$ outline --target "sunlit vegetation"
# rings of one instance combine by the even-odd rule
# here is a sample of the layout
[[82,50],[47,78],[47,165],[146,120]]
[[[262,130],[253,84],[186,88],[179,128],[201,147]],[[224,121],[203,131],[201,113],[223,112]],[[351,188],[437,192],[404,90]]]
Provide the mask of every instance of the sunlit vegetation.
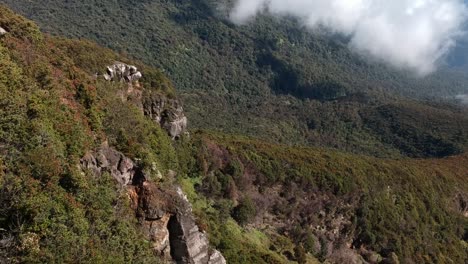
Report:
[[[435,76],[420,83],[402,74],[357,59],[340,46],[321,37],[291,29],[293,20],[278,29],[265,17],[255,26],[237,28],[211,14],[207,17],[204,1],[194,1],[195,6],[183,1],[116,1],[121,7],[88,1],[75,1],[76,8],[66,9],[68,1],[11,1],[26,12],[40,4],[48,8],[38,11],[36,18],[49,19],[46,29],[66,35],[91,37],[129,54],[120,55],[86,40],[71,40],[43,35],[35,24],[0,6],[0,26],[10,32],[0,39],[0,241],[0,262],[35,263],[154,263],[158,261],[140,232],[126,194],[107,174],[98,179],[83,173],[77,166],[85,153],[106,142],[137,162],[143,170],[156,166],[164,175],[169,169],[177,171],[177,179],[192,202],[199,227],[206,231],[213,246],[219,249],[230,263],[316,263],[327,259],[326,237],[318,233],[317,224],[329,224],[324,220],[342,217],[347,221],[334,245],[338,247],[350,242],[354,249],[364,247],[386,257],[396,254],[402,263],[463,263],[468,257],[468,223],[460,196],[468,192],[467,119],[461,108],[440,103],[405,100],[387,91],[392,88],[403,94],[411,94],[423,85],[430,95],[435,86],[451,83]],[[123,102],[118,95],[125,88],[122,84],[105,82],[94,76],[116,60],[134,64],[145,73],[140,85],[146,89],[172,97],[178,96],[166,73],[181,88],[194,126],[244,133],[267,139],[263,140],[217,132],[193,132],[173,143],[162,129],[143,115],[131,101]],[[102,12],[122,15],[123,10],[135,15],[134,19],[96,19]],[[276,144],[269,141],[306,144],[332,148],[304,147]],[[160,71],[130,58],[139,57],[147,63],[162,66]],[[100,35],[77,25],[110,33]],[[407,157],[445,157],[438,159],[411,159]],[[461,91],[456,80],[452,91]],[[136,27],[137,20],[141,30],[121,30]],[[84,23],[68,23],[77,19]],[[394,159],[370,156],[399,157]]]
[[[142,238],[126,194],[108,174],[98,179],[84,174],[78,169],[79,159],[107,139],[131,157],[143,157],[141,166],[155,163],[162,169],[177,168],[177,162],[170,140],[160,127],[146,119],[141,112],[135,111],[130,103],[122,103],[117,96],[117,91],[123,88],[118,84],[110,84],[94,79],[93,74],[120,57],[116,54],[89,42],[58,39],[42,35],[35,24],[0,6],[0,25],[9,32],[0,39],[0,155],[1,159],[0,188],[0,238],[4,243],[0,249],[0,262],[15,263],[122,263],[126,262],[143,263],[155,263],[156,259],[151,251],[149,243]],[[156,70],[147,70],[154,72],[143,81],[147,88],[163,92],[174,93],[169,81]],[[158,84],[151,88],[150,83]]]
[[[348,238],[356,249],[363,247],[374,250],[386,258],[395,252],[402,262],[428,263],[433,262],[462,262],[467,258],[466,235],[468,221],[458,209],[457,197],[468,189],[465,179],[468,175],[468,156],[464,155],[438,160],[419,160],[405,159],[397,161],[372,158],[347,154],[321,149],[286,147],[241,137],[202,132],[195,135],[191,148],[198,158],[192,169],[191,185],[206,196],[204,205],[196,211],[205,222],[214,243],[221,246],[230,243],[224,233],[229,225],[217,219],[233,218],[241,225],[248,225],[248,230],[263,230],[272,244],[275,236],[267,230],[290,234],[289,241],[284,247],[290,247],[291,251],[283,250],[276,244],[271,248],[284,257],[291,256],[290,252],[303,251],[323,261],[328,252],[316,251],[314,245],[321,233],[314,228],[322,222],[313,212],[325,211],[334,218],[349,217],[350,225],[340,231],[342,236]],[[328,205],[306,201],[318,200],[323,195],[328,198]],[[233,256],[233,263],[243,263]],[[263,258],[262,263],[273,263]],[[244,236],[250,236],[252,231],[248,231]],[[298,262],[297,257],[288,257]],[[270,226],[282,226],[277,229]],[[339,243],[334,246],[339,249]],[[220,225],[225,227],[219,230]]]
[[[184,101],[191,127],[247,135],[278,143],[329,147],[356,153],[390,157],[406,156],[421,157],[445,156],[458,153],[466,146],[467,130],[466,115],[450,118],[461,125],[461,129],[429,132],[423,123],[440,123],[439,117],[408,125],[396,119],[393,125],[401,128],[397,131],[393,128],[375,128],[386,121],[379,112],[383,110],[395,112],[407,111],[410,119],[420,117],[412,114],[423,106],[428,117],[447,107],[441,103],[427,105],[426,99],[442,101],[467,92],[468,75],[466,71],[443,68],[431,76],[420,78],[409,72],[402,72],[375,61],[371,62],[347,48],[347,39],[318,30],[311,32],[303,29],[299,21],[261,16],[253,23],[241,26],[234,25],[226,19],[228,0],[177,1],[173,0],[135,1],[118,0],[108,1],[50,1],[2,0],[11,7],[38,22],[42,29],[56,35],[89,39],[163,69],[174,83]],[[430,148],[413,139],[415,135],[421,136],[419,140],[429,141]],[[398,134],[398,138],[388,135],[388,131]],[[467,110],[451,109],[454,114]]]

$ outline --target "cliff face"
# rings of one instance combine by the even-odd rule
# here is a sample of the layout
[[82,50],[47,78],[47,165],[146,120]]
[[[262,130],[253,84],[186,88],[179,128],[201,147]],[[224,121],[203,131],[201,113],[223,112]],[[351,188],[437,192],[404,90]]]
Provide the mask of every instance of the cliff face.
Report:
[[173,260],[178,263],[208,264],[222,264],[227,263],[219,251],[210,248],[208,239],[206,234],[200,231],[195,223],[195,219],[192,213],[192,206],[180,188],[176,186],[168,186],[162,187],[147,178],[149,178],[133,161],[114,149],[104,146],[93,152],[87,153],[81,160],[81,166],[84,172],[89,172],[95,177],[102,177],[102,173],[109,173],[120,185],[127,192],[131,206],[134,211],[144,235],[152,244],[153,249],[156,254],[167,260]]
[[167,98],[167,97],[161,94],[155,93],[150,92],[152,91],[147,91],[144,96],[143,103],[143,108],[145,115],[152,119],[155,122],[161,125],[169,134],[172,139],[175,139],[180,137],[186,132],[187,128],[188,121],[180,101],[176,99]]
[[[192,212],[192,206],[181,189],[175,185],[167,185],[163,187],[153,180],[151,174],[156,175],[158,180],[166,178],[174,178],[175,175],[163,176],[159,170],[153,167],[151,172],[144,171],[132,160],[106,144],[93,152],[88,152],[81,160],[81,166],[84,172],[89,172],[95,177],[102,177],[102,173],[109,173],[127,192],[131,206],[134,211],[145,237],[152,242],[154,252],[165,260],[172,260],[177,263],[204,264],[226,264],[225,259],[219,251],[210,248],[207,235],[199,230]],[[182,137],[187,128],[187,120],[179,99],[169,98],[162,93],[155,93],[142,87],[138,81],[144,75],[135,66],[117,62],[107,68],[106,72],[101,76],[108,81],[123,83],[123,92],[119,92],[123,102],[129,102],[138,108],[144,115],[163,128],[173,140]],[[169,170],[167,174],[175,174],[176,172]]]
[[[0,27],[6,31],[0,39],[0,205],[0,263],[152,263],[160,261],[182,263],[269,263],[463,263],[468,257],[468,181],[468,155],[464,154],[440,159],[381,159],[324,149],[284,146],[238,136],[197,131],[186,137],[187,118],[170,81],[159,71],[91,43],[44,36],[33,23],[0,6]],[[420,108],[414,117],[387,105],[376,112],[368,112],[367,119],[374,120],[389,116],[394,120],[406,120],[404,124],[435,124],[422,118],[429,108]],[[454,115],[449,111],[439,114],[440,128],[445,131],[455,131],[457,139],[464,139],[463,124],[449,118]],[[394,135],[403,133],[397,123],[375,122],[374,129]],[[415,131],[410,138],[425,138],[424,134]],[[434,153],[447,152],[435,143]],[[309,125],[314,128],[319,124],[312,120]],[[347,102],[334,102],[340,107]],[[295,106],[288,101],[288,109]],[[428,137],[436,143],[438,138]]]
[[180,167],[173,139],[181,138],[186,131],[187,120],[170,82],[160,71],[123,57],[87,41],[75,41],[44,36],[34,24],[0,5],[0,204],[0,263],[77,263],[153,263],[160,260],[199,264],[225,263],[223,256],[210,246],[207,235],[198,229],[189,203],[176,183],[175,176]]

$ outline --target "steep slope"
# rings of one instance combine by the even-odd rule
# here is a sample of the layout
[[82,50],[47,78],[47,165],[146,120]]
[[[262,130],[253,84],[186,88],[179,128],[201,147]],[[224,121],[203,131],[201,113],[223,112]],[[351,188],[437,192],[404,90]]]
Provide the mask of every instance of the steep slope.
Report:
[[208,197],[208,203],[199,205],[195,212],[205,221],[214,244],[219,247],[231,263],[276,263],[266,254],[249,254],[249,248],[229,241],[229,234],[234,232],[225,218],[226,212],[239,223],[247,226],[244,236],[249,237],[256,232],[264,232],[263,243],[271,250],[278,252],[292,261],[303,263],[313,255],[319,260],[334,263],[464,263],[468,258],[467,235],[468,213],[467,209],[468,189],[466,182],[468,175],[468,158],[467,154],[438,160],[405,159],[399,161],[358,156],[321,149],[284,147],[246,138],[212,133],[196,133],[192,150],[198,158],[191,169],[191,182],[196,190]]
[[[4,6],[0,6],[0,136],[0,263],[161,263],[174,260],[178,263],[222,264],[226,262],[219,252],[210,247],[206,235],[198,229],[188,201],[175,183],[175,175],[179,165],[172,138],[181,137],[185,131],[185,117],[170,82],[160,71],[135,63],[138,67],[115,61],[130,61],[119,55],[90,42],[51,38],[42,34],[34,23],[15,14]],[[147,108],[153,111],[145,115]]]
[[[373,129],[374,125],[383,121],[369,119],[366,111],[375,112],[389,104],[397,112],[409,110],[409,115],[425,107],[429,116],[440,111],[447,111],[444,104],[433,104],[429,107],[419,99],[452,100],[456,95],[467,93],[466,84],[468,77],[465,71],[443,69],[438,73],[422,79],[359,56],[349,50],[344,38],[321,32],[309,32],[300,27],[299,22],[291,19],[278,19],[265,16],[246,26],[235,26],[226,19],[226,7],[230,1],[201,0],[197,1],[129,1],[111,0],[101,1],[89,0],[77,2],[50,0],[33,1],[19,0],[1,0],[29,18],[36,20],[45,31],[59,35],[90,38],[104,45],[129,54],[165,71],[181,92],[192,127],[249,135],[281,143],[322,146],[360,153],[391,157],[405,155],[421,157],[460,153],[460,148],[451,146],[467,146],[463,139],[455,139],[457,134],[429,136],[442,144],[434,148],[444,149],[448,146],[451,151],[428,151],[413,142],[412,133],[424,133],[426,126],[414,127],[400,133],[399,140],[403,143],[393,144],[394,139]],[[466,118],[461,116],[455,122],[461,123],[462,138],[466,138]],[[467,109],[452,109],[455,117]],[[399,110],[401,100],[408,102]],[[434,120],[438,123],[444,120]]]
[[[331,126],[338,135],[354,128],[353,115],[363,120],[362,126],[383,136],[377,142],[360,138],[363,142],[389,145],[387,151],[398,150],[409,156],[453,156],[440,159],[382,159],[326,149],[279,145],[249,138],[210,132],[197,132],[184,136],[185,116],[171,82],[159,71],[88,42],[44,36],[33,23],[0,6],[0,52],[0,222],[0,262],[25,263],[150,263],[174,260],[179,263],[224,263],[224,257],[231,263],[313,263],[328,261],[334,263],[463,263],[468,257],[468,156],[463,152],[466,142],[466,118],[462,108],[446,104],[407,100],[375,102],[362,95],[331,101],[290,101],[287,107],[316,110],[302,114],[310,118],[326,109],[344,109],[328,113],[321,119],[309,119],[308,127],[321,128],[321,120],[347,120],[350,127]],[[359,110],[353,107],[354,101],[366,101]],[[133,81],[137,71],[144,73],[140,80]],[[337,139],[330,139],[322,145],[336,144]],[[370,146],[365,153],[372,153],[376,146]],[[299,108],[309,104],[311,108]]]

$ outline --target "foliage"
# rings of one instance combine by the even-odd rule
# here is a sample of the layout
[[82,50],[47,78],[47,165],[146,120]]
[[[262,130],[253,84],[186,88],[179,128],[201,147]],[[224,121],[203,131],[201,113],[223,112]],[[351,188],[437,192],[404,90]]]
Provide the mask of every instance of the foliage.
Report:
[[[335,152],[330,150],[281,146],[243,137],[204,132],[200,132],[193,136],[198,148],[198,169],[205,184],[215,174],[220,183],[225,178],[234,179],[234,186],[241,194],[239,198],[231,195],[229,190],[221,188],[215,191],[211,188],[200,189],[214,205],[227,198],[233,201],[239,201],[239,205],[231,209],[235,220],[241,225],[250,222],[252,228],[267,225],[283,226],[274,232],[282,232],[286,230],[297,245],[295,253],[299,259],[304,260],[305,249],[324,261],[328,255],[325,238],[315,227],[321,224],[320,218],[314,218],[312,212],[323,211],[333,219],[347,216],[353,224],[341,230],[343,238],[349,235],[355,249],[362,247],[374,250],[386,258],[396,253],[401,260],[421,263],[442,261],[463,262],[468,253],[463,246],[465,226],[468,222],[457,209],[456,198],[459,193],[465,193],[468,187],[464,179],[468,170],[467,154],[439,160],[386,160]],[[310,201],[323,195],[327,197],[329,205],[324,206]],[[242,174],[234,177],[233,167],[238,168],[242,167]],[[264,219],[265,215],[275,215],[273,223]],[[260,218],[267,222],[258,223],[251,220]],[[323,244],[317,251],[316,243]],[[206,214],[201,213],[200,217],[207,218]],[[275,252],[283,252],[276,247]]]
[[256,206],[250,198],[251,197],[247,197],[240,201],[239,205],[234,208],[233,211],[233,217],[239,224],[244,225],[248,223],[249,223],[256,214],[256,210],[255,206]]
[[[450,69],[442,67],[440,71],[424,78],[417,78],[414,74],[391,68],[379,62],[369,60],[348,49],[348,39],[321,30],[305,31],[300,22],[290,18],[258,17],[254,23],[241,26],[233,25],[227,18],[227,7],[233,2],[228,0],[170,1],[165,0],[145,1],[132,1],[122,0],[104,1],[90,0],[77,2],[52,0],[43,1],[3,0],[6,4],[39,23],[44,30],[53,34],[78,38],[88,38],[159,68],[174,82],[185,102],[185,107],[192,127],[252,136],[277,143],[329,147],[361,154],[389,157],[409,156],[424,157],[444,156],[458,153],[466,147],[466,142],[452,129],[438,135],[425,135],[426,127],[418,123],[408,127],[398,119],[394,120],[394,127],[400,127],[398,139],[375,128],[386,121],[382,116],[374,113],[389,105],[397,111],[408,111],[413,114],[415,109],[426,107],[428,117],[448,107],[441,102],[467,92],[468,73],[462,69]],[[461,136],[466,137],[466,117],[457,117],[455,122],[462,123]],[[438,102],[428,107],[426,99]],[[452,109],[454,115],[462,109]],[[413,140],[415,135],[421,136],[418,141]],[[426,144],[432,147],[425,149]]]
[[[0,248],[0,262],[25,263],[125,263],[152,263],[160,261],[153,254],[150,243],[143,239],[131,208],[125,191],[118,187],[110,175],[106,174],[99,178],[84,174],[78,167],[80,157],[106,140],[111,141],[130,156],[142,158],[142,167],[155,163],[160,169],[177,168],[177,159],[170,140],[160,127],[147,119],[129,103],[122,103],[118,95],[121,85],[105,83],[92,78],[95,70],[104,68],[119,55],[86,41],[74,41],[43,36],[32,22],[16,15],[0,5],[0,26],[9,31],[0,41],[0,158],[1,162],[0,183],[0,240],[9,242]],[[164,76],[153,74],[147,83],[162,83],[169,94],[172,88]],[[164,93],[163,86],[147,88]],[[114,115],[121,115],[120,123],[111,121],[120,118]]]
[[[407,75],[363,60],[348,52],[340,41],[295,30],[295,21],[262,17],[255,26],[235,27],[211,11],[204,1],[117,1],[121,8],[90,1],[69,2],[51,1],[35,2],[5,1],[27,12],[41,4],[47,8],[34,15],[50,30],[53,25],[74,37],[86,35],[166,69],[156,70],[87,41],[43,36],[33,23],[0,6],[0,25],[9,31],[0,41],[0,221],[0,239],[8,245],[0,249],[0,261],[19,262],[146,263],[157,261],[137,228],[124,191],[106,174],[99,178],[84,174],[77,166],[82,155],[106,141],[140,163],[143,169],[178,170],[181,184],[192,202],[199,226],[208,232],[212,245],[220,249],[230,263],[271,263],[302,262],[315,258],[327,259],[327,238],[316,229],[320,217],[343,218],[350,222],[339,235],[350,239],[354,248],[365,247],[387,257],[397,254],[403,262],[443,262],[462,263],[467,257],[467,223],[455,198],[467,191],[468,156],[460,153],[466,148],[467,120],[462,108],[440,103],[403,98],[388,91],[393,88],[402,94],[414,96],[414,91],[421,88],[429,94],[441,94],[434,88],[453,86],[450,95],[464,90],[460,85],[465,76],[450,80],[435,75],[419,83]],[[174,89],[166,74],[183,90],[195,125],[240,132],[286,143],[302,143],[400,159],[383,159],[326,149],[273,144],[261,140],[212,132],[198,132],[173,144],[160,127],[147,119],[135,105],[120,98],[126,87],[94,79],[94,75],[116,59],[136,65],[146,73],[141,85],[147,89],[174,97]],[[415,157],[459,155],[440,159],[403,159],[400,154]],[[101,11],[116,15],[96,20]],[[68,23],[77,19],[84,23]]]
[[[193,205],[194,213],[198,216],[199,226],[204,226],[208,232],[211,244],[221,251],[223,255],[229,263],[287,263],[286,258],[277,252],[271,250],[271,246],[274,245],[275,241],[260,231],[253,229],[243,228],[228,215],[224,214],[220,207],[220,205],[227,201],[224,200],[218,201],[214,204],[196,192],[195,187],[197,183],[195,179],[183,178],[181,182],[184,191],[188,196]],[[289,241],[288,247],[293,244]]]

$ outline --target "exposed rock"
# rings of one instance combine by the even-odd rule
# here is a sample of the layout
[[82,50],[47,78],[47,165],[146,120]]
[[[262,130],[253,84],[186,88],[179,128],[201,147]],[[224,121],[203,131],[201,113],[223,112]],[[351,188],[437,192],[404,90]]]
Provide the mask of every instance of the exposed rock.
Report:
[[205,233],[199,230],[194,218],[191,205],[187,198],[179,187],[175,188],[169,187],[161,188],[156,183],[148,181],[141,169],[130,159],[126,157],[121,153],[107,146],[103,146],[96,151],[88,153],[81,159],[81,168],[89,171],[97,177],[108,171],[122,186],[127,186],[128,194],[132,207],[135,211],[145,235],[152,243],[154,251],[166,260],[172,260],[177,263],[204,264],[226,264],[225,260],[221,253],[215,250],[210,250],[209,241]]
[[162,127],[168,132],[172,139],[175,139],[179,137],[186,131],[187,123],[187,118],[184,116],[182,111],[181,114],[174,114],[174,112],[168,112],[168,114],[165,120],[163,117]]
[[144,114],[149,117],[155,122],[161,125],[161,127],[165,129],[174,140],[184,134],[187,129],[187,118],[184,113],[183,107],[179,101],[175,99],[171,99],[161,94],[148,92],[145,96],[143,104]]
[[137,215],[143,225],[145,234],[150,238],[153,243],[156,252],[167,259],[169,255],[176,263],[211,264],[225,264],[224,257],[217,251],[211,251],[209,247],[209,242],[206,234],[200,231],[195,222],[190,204],[180,188],[162,190],[153,183],[145,182],[136,188],[138,193],[138,202]]
[[131,183],[138,178],[144,177],[143,172],[137,168],[132,160],[126,157],[121,153],[109,147],[105,146],[99,149],[95,152],[88,153],[82,158],[80,162],[82,168],[90,171],[96,176],[100,176],[104,173],[107,172],[123,186]]
[[227,263],[219,251],[214,250],[210,250],[208,238],[205,233],[201,232],[195,223],[195,221],[191,213],[178,212],[176,215],[172,216],[169,222],[168,227],[170,234],[171,255],[176,262],[181,264],[185,263],[202,264],[222,264]]
[[171,260],[170,247],[170,235],[168,227],[169,219],[170,221],[171,215],[166,213],[158,220],[145,221],[144,225],[145,227],[146,234],[153,243],[153,249],[162,257],[167,260]]
[[6,34],[7,32],[4,28],[0,27],[0,36],[2,36]]
[[226,264],[226,261],[222,254],[218,251],[217,250],[213,250],[213,252],[210,257],[208,264]]
[[141,72],[138,71],[136,67],[132,65],[128,65],[124,63],[119,62],[115,62],[114,64],[107,67],[106,72],[103,76],[106,80],[111,81],[119,81],[130,82],[128,83],[134,82],[140,79],[142,76]]
[[209,243],[205,234],[199,231],[199,228],[195,225],[195,220],[192,214],[192,209],[190,204],[180,188],[176,189],[178,197],[181,201],[182,206],[178,208],[177,214],[173,216],[169,222],[168,227],[170,231],[171,254],[177,263],[192,263],[196,264],[200,263],[208,263],[210,258],[209,249]]

